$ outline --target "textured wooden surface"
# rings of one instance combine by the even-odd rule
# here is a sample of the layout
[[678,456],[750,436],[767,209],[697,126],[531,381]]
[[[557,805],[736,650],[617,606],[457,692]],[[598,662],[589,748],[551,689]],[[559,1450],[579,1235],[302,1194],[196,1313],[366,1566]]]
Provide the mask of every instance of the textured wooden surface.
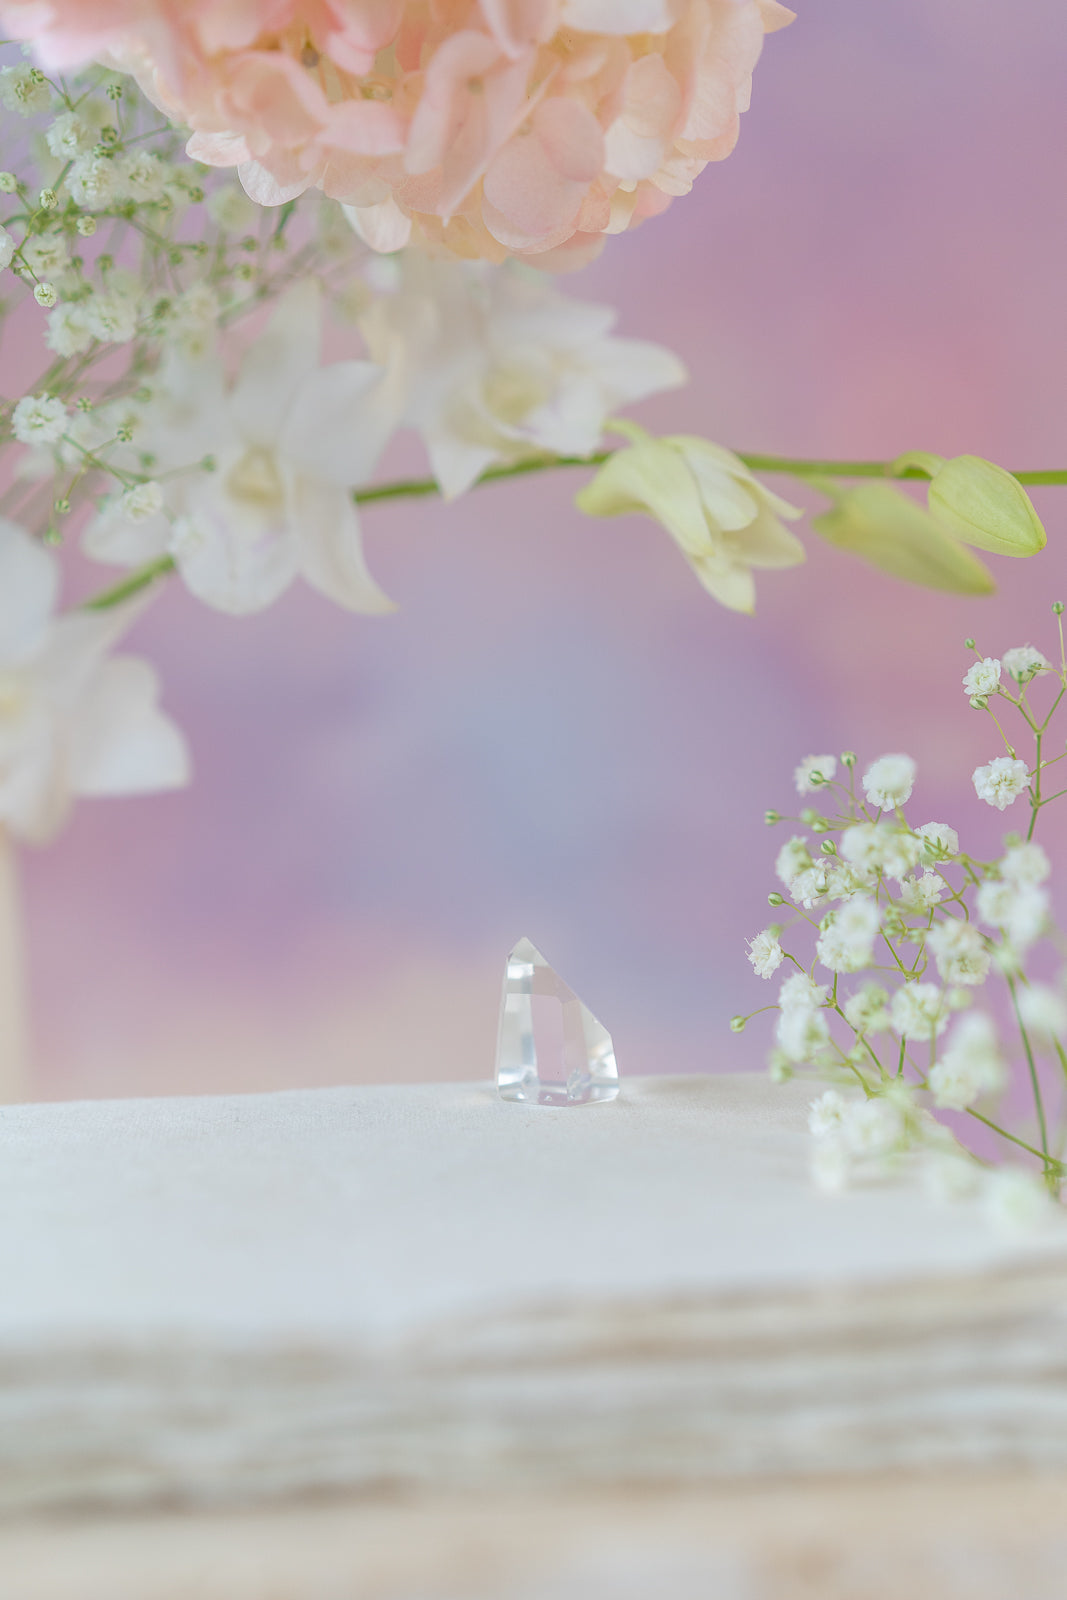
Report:
[[1067,1476],[997,1475],[831,1481],[680,1493],[627,1493],[346,1502],[224,1514],[45,1520],[0,1525],[0,1597],[4,1600],[658,1600],[1053,1600],[1067,1593]]

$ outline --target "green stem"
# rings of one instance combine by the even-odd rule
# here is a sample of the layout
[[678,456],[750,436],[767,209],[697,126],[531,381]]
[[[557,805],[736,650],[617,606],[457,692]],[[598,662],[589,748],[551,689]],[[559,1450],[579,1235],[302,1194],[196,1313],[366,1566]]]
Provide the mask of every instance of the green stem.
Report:
[[1020,1032],[1028,1064],[1040,1135],[1042,1153],[1048,1177],[1050,1159],[1045,1112],[1035,1060],[1029,1037],[1020,1013],[1015,982],[1009,977],[1007,981],[1016,1019]]
[[156,580],[173,572],[176,566],[172,557],[164,556],[134,571],[125,579],[84,602],[84,608],[91,610],[105,610],[120,604],[151,586]]
[[[739,459],[752,471],[806,478],[830,477],[923,478],[927,475],[912,467],[896,472],[892,461],[819,461],[763,454],[739,453]],[[488,470],[477,479],[474,488],[518,477],[558,468],[590,468],[602,465],[614,455],[615,451],[605,450],[587,456],[552,456],[536,457]],[[398,480],[353,491],[355,505],[365,506],[393,500],[425,498],[438,495],[440,490],[435,478]],[[163,558],[135,571],[128,579],[85,602],[91,609],[105,609],[144,589],[158,578],[174,570],[173,560]],[[1067,484],[1067,469],[1041,472],[1018,472],[1013,474],[1020,483]]]

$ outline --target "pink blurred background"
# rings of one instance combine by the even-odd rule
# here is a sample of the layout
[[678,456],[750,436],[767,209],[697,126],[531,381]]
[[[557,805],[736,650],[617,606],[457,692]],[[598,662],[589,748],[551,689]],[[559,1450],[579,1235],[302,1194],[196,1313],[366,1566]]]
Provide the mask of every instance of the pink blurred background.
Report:
[[[772,998],[744,961],[744,940],[765,924],[776,835],[762,825],[764,807],[791,808],[791,768],[807,752],[907,750],[919,760],[918,817],[954,822],[976,848],[1011,822],[967,799],[972,766],[998,752],[960,690],[968,632],[990,653],[1029,640],[1052,652],[1051,599],[1067,590],[1062,549],[1067,490],[1043,492],[1051,547],[1032,564],[997,562],[1000,596],[972,603],[911,591],[809,541],[807,568],[764,577],[755,621],[722,612],[699,588],[665,534],[639,519],[595,524],[569,509],[578,474],[479,491],[456,505],[380,506],[365,518],[371,565],[403,609],[388,621],[355,620],[303,590],[260,618],[232,623],[172,589],[141,628],[137,645],[161,667],[167,703],[191,737],[198,777],[189,792],[154,800],[84,803],[58,843],[23,858],[33,986],[36,1093],[56,1097],[225,1091],[345,1082],[485,1077],[490,1072],[502,962],[511,942],[528,933],[611,1028],[624,1073],[732,1070],[761,1064],[770,1029],[730,1035],[728,1017]],[[661,220],[617,241],[568,291],[620,307],[620,331],[671,344],[691,363],[692,386],[639,411],[649,425],[703,433],[744,450],[884,457],[911,447],[983,453],[1011,466],[1063,466],[1067,213],[1062,175],[1067,38],[1059,2],[1031,0],[1018,9],[982,0],[807,0],[795,25],[768,42],[738,150]],[[1055,857],[1067,817],[1050,811],[1043,838]]]

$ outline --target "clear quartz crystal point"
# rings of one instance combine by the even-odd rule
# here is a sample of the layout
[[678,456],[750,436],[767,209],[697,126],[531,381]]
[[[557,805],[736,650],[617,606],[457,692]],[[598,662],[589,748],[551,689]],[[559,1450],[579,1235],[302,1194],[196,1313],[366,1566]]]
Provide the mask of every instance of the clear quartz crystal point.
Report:
[[515,947],[507,959],[501,1007],[496,1066],[497,1086],[502,1098],[545,1105],[566,1106],[614,1099],[619,1093],[618,1070],[610,1034],[560,978],[532,943],[524,937]]

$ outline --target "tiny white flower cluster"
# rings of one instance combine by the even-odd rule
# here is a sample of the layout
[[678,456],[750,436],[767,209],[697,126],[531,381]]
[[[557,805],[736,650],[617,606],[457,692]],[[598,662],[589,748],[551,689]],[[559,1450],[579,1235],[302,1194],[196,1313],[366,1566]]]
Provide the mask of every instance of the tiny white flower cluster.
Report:
[[[781,887],[768,896],[780,919],[749,941],[748,957],[756,974],[767,981],[788,967],[777,994],[772,1074],[779,1081],[806,1070],[834,1085],[811,1106],[815,1178],[825,1188],[841,1188],[860,1175],[919,1163],[943,1192],[985,1192],[992,1211],[1020,1221],[1031,1214],[1035,1180],[1040,1194],[1058,1194],[1067,1172],[1067,966],[1050,983],[1029,970],[1034,962],[1064,962],[1067,942],[1055,926],[1047,883],[1053,870],[1045,848],[1032,837],[1042,809],[1053,800],[1049,771],[1064,755],[1048,756],[1050,723],[1067,692],[1067,655],[1063,649],[1062,606],[1056,603],[1061,638],[1059,666],[1029,644],[970,666],[962,684],[978,710],[1015,714],[1034,742],[1034,761],[1021,760],[1012,746],[973,775],[976,794],[1001,809],[1024,792],[1029,795],[1030,823],[1026,838],[1010,833],[999,856],[985,860],[962,849],[958,830],[941,821],[913,825],[905,813],[917,780],[917,765],[908,755],[889,754],[858,770],[854,754],[808,756],[794,771],[797,792],[823,799],[795,819],[805,828],[780,846],[774,866]],[[950,1129],[937,1114],[974,1115],[984,1136],[1002,1135],[1013,1158],[1030,1151],[1038,1173],[991,1170],[969,1154],[960,1120]],[[996,1100],[1020,1074],[1033,1095],[1033,1124],[1014,1130],[995,1121]],[[1045,706],[1034,702],[1034,680],[1052,679]],[[787,932],[814,939],[807,959]],[[739,1032],[749,1019],[737,1016],[731,1025]],[[789,820],[769,811],[769,824]]]

